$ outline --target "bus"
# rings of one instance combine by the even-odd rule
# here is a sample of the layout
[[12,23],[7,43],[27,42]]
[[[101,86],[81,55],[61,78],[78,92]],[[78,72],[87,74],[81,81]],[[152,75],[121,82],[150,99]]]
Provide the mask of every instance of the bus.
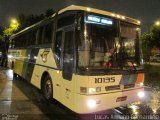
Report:
[[144,96],[144,89],[143,85],[144,81],[144,75],[142,54],[140,36],[140,21],[122,15],[84,6],[71,5],[58,11],[51,16],[11,36],[9,41],[8,62],[8,67],[14,70],[14,75],[18,75],[42,91],[44,98],[49,101],[55,99],[68,108],[76,113],[82,114],[102,111],[113,108],[127,105],[134,102],[140,101]]

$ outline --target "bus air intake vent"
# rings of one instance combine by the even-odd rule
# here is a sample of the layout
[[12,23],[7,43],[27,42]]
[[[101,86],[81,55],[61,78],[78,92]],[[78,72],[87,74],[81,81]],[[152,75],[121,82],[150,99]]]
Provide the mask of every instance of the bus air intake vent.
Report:
[[120,88],[120,85],[115,85],[117,86],[107,86],[105,87],[106,91],[117,90],[121,89]]

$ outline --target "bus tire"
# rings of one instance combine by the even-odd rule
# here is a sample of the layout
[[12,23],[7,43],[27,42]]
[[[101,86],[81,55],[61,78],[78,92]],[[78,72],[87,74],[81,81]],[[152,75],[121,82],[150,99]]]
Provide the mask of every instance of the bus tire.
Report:
[[53,88],[52,81],[49,75],[47,75],[43,77],[42,80],[42,86],[41,90],[44,98],[48,101],[50,102],[53,98]]

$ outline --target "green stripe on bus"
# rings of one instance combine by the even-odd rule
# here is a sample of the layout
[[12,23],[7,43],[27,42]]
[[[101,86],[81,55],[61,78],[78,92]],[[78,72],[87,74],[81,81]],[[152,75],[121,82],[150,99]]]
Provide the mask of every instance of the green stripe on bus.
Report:
[[38,48],[34,48],[32,49],[28,49],[26,53],[26,59],[24,61],[22,75],[23,78],[30,82],[31,80],[31,79],[35,65],[36,62],[35,55],[37,58],[38,54],[38,53],[40,49]]

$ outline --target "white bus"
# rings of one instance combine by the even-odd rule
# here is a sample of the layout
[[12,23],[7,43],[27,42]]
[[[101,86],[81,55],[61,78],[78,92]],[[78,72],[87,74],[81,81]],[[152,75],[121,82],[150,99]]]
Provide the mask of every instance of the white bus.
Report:
[[54,98],[68,108],[77,113],[83,114],[84,113],[89,113],[101,111],[129,104],[140,100],[144,95],[144,89],[143,84],[144,80],[143,63],[140,40],[139,41],[140,31],[140,21],[124,16],[118,14],[87,7],[73,5],[60,10],[50,17],[19,32],[11,36],[8,55],[8,66],[14,70],[14,74],[20,76],[35,86],[42,91],[42,93],[46,100],[50,100]]

